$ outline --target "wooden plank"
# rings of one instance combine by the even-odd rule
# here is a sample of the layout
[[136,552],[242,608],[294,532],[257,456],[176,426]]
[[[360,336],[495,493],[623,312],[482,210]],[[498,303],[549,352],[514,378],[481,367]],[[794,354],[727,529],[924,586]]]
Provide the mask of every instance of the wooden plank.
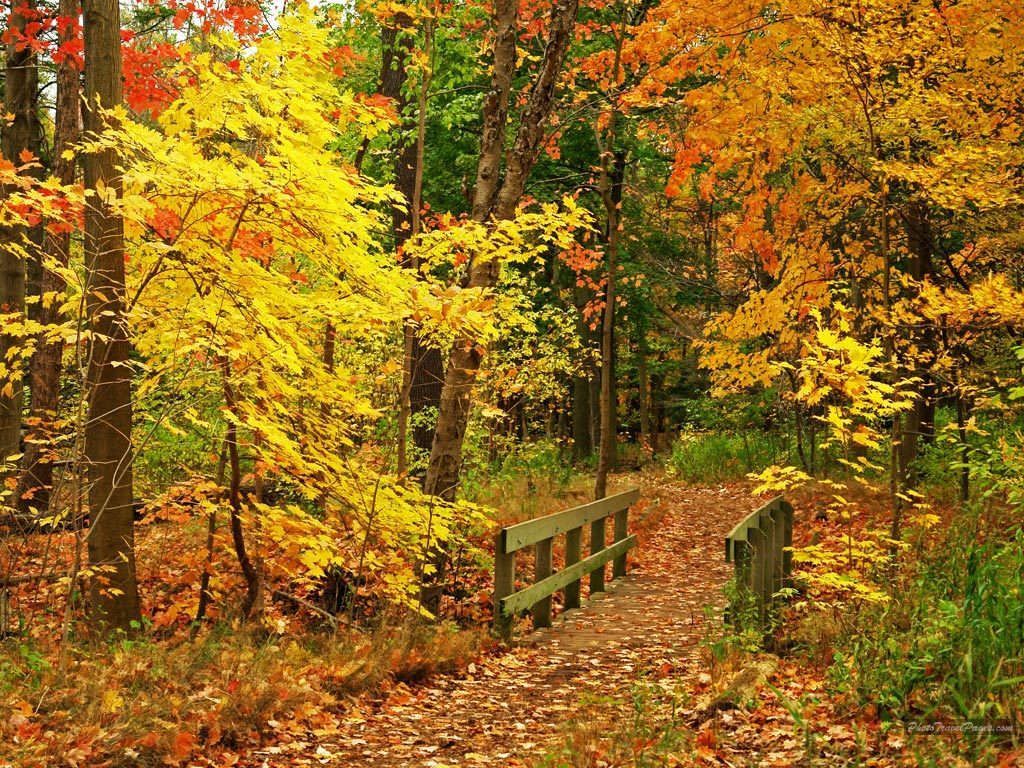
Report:
[[780,504],[776,504],[771,511],[772,527],[772,584],[773,594],[779,592],[784,584],[784,566],[783,562],[784,548],[784,513]]
[[758,527],[761,516],[774,505],[785,502],[781,497],[776,497],[744,518],[730,531],[725,540],[725,556],[726,562],[735,562],[735,542],[749,542],[748,532]]
[[[567,567],[580,562],[582,555],[582,528],[576,528],[567,532],[566,539],[565,561]],[[566,585],[564,592],[564,602],[565,610],[579,608],[581,604],[580,596],[581,592],[581,581],[577,579]]]
[[[614,542],[622,541],[628,534],[628,507],[616,512],[614,518]],[[614,560],[612,578],[620,578],[626,576],[627,564],[626,554],[624,553]]]
[[604,518],[635,503],[639,498],[639,489],[633,489],[591,503],[514,525],[505,529],[504,552],[509,553],[546,539]]
[[763,550],[760,554],[760,559],[758,565],[762,572],[762,579],[764,586],[764,593],[763,597],[765,608],[770,601],[774,592],[772,584],[773,569],[772,564],[773,522],[768,510],[764,509],[760,519],[759,528],[763,538]]
[[493,612],[494,629],[496,633],[507,639],[511,636],[512,624],[511,617],[504,615],[501,609],[501,601],[514,592],[515,570],[515,554],[503,554],[503,544],[504,530],[497,534],[495,545],[495,578]]
[[759,528],[749,529],[747,536],[752,549],[750,573],[750,587],[757,601],[759,612],[763,614],[766,588],[764,581],[764,570],[761,566],[767,547],[764,535]]
[[[543,581],[552,575],[552,551],[553,539],[548,538],[535,544],[535,584]],[[533,608],[534,628],[551,627],[551,596],[549,594],[536,602]]]
[[792,505],[783,499],[780,504],[784,517],[784,531],[783,542],[784,546],[783,557],[783,586],[789,588],[793,586],[792,574],[793,566],[793,559],[792,544],[794,511]]
[[[591,555],[601,552],[605,548],[606,528],[605,517],[591,522],[590,543],[590,551]],[[605,581],[605,569],[602,563],[601,567],[591,572],[589,581],[590,593],[592,594],[604,591]]]
[[514,614],[531,607],[541,598],[551,594],[596,568],[601,567],[637,544],[637,535],[631,535],[625,539],[562,570],[545,579],[534,584],[501,600],[501,611],[507,614]]

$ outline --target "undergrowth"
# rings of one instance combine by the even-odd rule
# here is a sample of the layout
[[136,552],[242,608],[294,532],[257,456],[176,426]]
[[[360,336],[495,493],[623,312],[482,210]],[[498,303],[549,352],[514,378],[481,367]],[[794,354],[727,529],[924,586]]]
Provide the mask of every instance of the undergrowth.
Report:
[[864,702],[873,702],[895,718],[910,719],[1007,720],[1017,725],[1019,739],[1024,735],[1024,602],[1021,591],[1024,586],[1024,530],[1018,529],[1010,535],[979,540],[976,515],[964,513],[936,546],[921,555],[916,571],[901,581],[888,604],[865,611],[856,621],[860,631],[847,639],[835,656],[831,674],[838,687]]
[[380,695],[397,685],[417,683],[436,673],[458,673],[482,653],[486,642],[484,633],[410,621],[382,627],[369,634],[354,632],[333,635],[277,636],[257,627],[218,625],[194,640],[174,644],[122,638],[101,646],[76,646],[65,677],[36,650],[11,640],[0,646],[0,710],[14,714],[0,719],[0,765],[41,766],[106,764],[140,766],[182,764],[198,750],[236,749],[257,744],[271,734],[331,726],[344,699],[370,691]]
[[565,723],[560,743],[535,763],[536,768],[596,768],[600,766],[630,766],[634,768],[646,768],[678,763],[673,756],[688,754],[691,744],[691,734],[681,726],[681,705],[686,699],[680,692],[640,679],[632,686],[629,702],[600,696],[588,696],[581,699],[575,716]]
[[751,473],[758,472],[784,459],[788,454],[788,445],[785,439],[754,429],[734,432],[685,432],[679,436],[668,459],[668,468],[670,473],[688,482],[697,484],[716,483],[741,480]]

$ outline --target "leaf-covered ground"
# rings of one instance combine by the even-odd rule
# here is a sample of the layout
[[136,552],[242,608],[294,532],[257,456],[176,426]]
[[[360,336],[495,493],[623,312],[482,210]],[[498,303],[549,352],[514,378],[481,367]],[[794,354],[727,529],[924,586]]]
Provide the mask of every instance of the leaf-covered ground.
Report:
[[679,484],[667,484],[647,486],[638,511],[641,546],[627,577],[604,594],[555,621],[554,628],[524,635],[513,651],[470,665],[464,677],[435,679],[420,687],[397,686],[383,701],[363,700],[341,717],[339,733],[326,737],[299,738],[258,751],[248,759],[247,765],[320,764],[381,767],[420,766],[428,767],[494,765],[525,766],[534,764],[557,747],[581,702],[598,701],[629,707],[638,679],[675,688],[681,677],[694,673],[700,641],[706,630],[705,606],[718,606],[731,568],[723,562],[722,541],[729,529],[757,503],[745,493],[729,488],[689,488]]

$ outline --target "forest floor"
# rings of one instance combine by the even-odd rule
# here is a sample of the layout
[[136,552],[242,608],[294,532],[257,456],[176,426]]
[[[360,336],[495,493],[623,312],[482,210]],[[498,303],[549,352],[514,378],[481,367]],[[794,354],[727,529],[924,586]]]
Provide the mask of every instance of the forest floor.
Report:
[[[724,560],[724,538],[733,525],[761,503],[747,482],[700,486],[681,482],[659,468],[615,477],[615,491],[640,484],[641,498],[631,511],[631,527],[640,543],[630,554],[629,573],[577,610],[557,616],[553,628],[533,632],[525,618],[510,649],[488,640],[482,627],[491,590],[489,568],[479,563],[466,568],[464,607],[480,613],[460,630],[417,623],[376,631],[291,634],[224,624],[191,641],[165,631],[164,638],[127,638],[104,647],[74,646],[69,677],[61,680],[35,645],[12,646],[7,688],[0,673],[0,767],[295,768],[300,765],[369,768],[507,766],[511,768],[636,768],[686,766],[1009,766],[1024,765],[1024,751],[1018,742],[999,743],[954,735],[914,734],[905,723],[834,677],[846,658],[836,652],[856,618],[842,601],[812,610],[809,598],[790,601],[778,632],[766,644],[724,625],[721,614],[731,567]],[[572,505],[588,496],[582,485],[546,492],[533,481],[501,487],[503,524]],[[851,531],[850,522],[811,514],[823,501],[812,492],[792,497],[797,513],[793,544],[804,547],[816,538],[835,540]],[[524,582],[532,576],[531,556],[523,550],[519,571]],[[875,526],[884,518],[884,504],[866,500],[867,509],[878,509]],[[162,537],[186,534],[169,525],[156,527]],[[38,588],[31,594],[37,603],[50,594]]]
[[662,481],[646,489],[640,525],[641,543],[626,578],[611,583],[607,592],[555,620],[553,628],[523,634],[513,650],[469,666],[464,678],[440,677],[416,687],[399,686],[381,701],[364,701],[343,715],[338,733],[322,740],[297,738],[250,754],[244,765],[321,764],[382,768],[498,765],[524,766],[542,763],[569,738],[581,712],[599,703],[602,710],[632,711],[637,681],[675,691],[682,680],[699,674],[699,644],[707,629],[706,606],[721,607],[722,589],[731,572],[722,555],[724,535],[758,502],[739,489],[691,487]]

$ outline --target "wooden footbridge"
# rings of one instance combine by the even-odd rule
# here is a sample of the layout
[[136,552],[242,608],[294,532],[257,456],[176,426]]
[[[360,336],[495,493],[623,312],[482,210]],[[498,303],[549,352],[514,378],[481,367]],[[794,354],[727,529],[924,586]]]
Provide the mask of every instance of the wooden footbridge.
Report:
[[[495,603],[498,629],[509,636],[521,615],[531,611],[536,630],[522,632],[509,650],[472,665],[460,675],[438,678],[423,686],[401,690],[370,711],[362,709],[346,722],[342,738],[322,746],[333,758],[329,765],[375,768],[533,767],[565,740],[567,722],[585,701],[597,698],[630,707],[638,679],[686,678],[705,671],[699,641],[718,630],[724,610],[723,587],[737,572],[751,590],[775,589],[777,567],[785,579],[789,568],[785,550],[792,528],[792,511],[780,500],[763,506],[735,489],[696,487],[660,481],[652,485],[503,529],[497,539]],[[555,615],[559,594],[564,609]]]
[[[495,630],[506,639],[510,639],[515,617],[524,610],[532,610],[534,628],[552,627],[552,594],[562,590],[564,611],[581,608],[581,579],[589,574],[589,591],[592,596],[605,591],[606,564],[613,562],[612,579],[625,577],[627,569],[627,552],[638,544],[638,536],[629,534],[629,509],[640,499],[640,490],[635,488],[594,502],[503,528],[495,538],[494,602]],[[734,577],[741,599],[754,603],[759,618],[763,623],[769,606],[783,588],[791,586],[793,507],[779,496],[750,513],[732,528],[725,538],[725,561],[734,564]],[[516,552],[533,547],[533,583],[516,590]],[[564,566],[553,571],[553,556],[556,539],[564,535]],[[582,558],[583,532],[589,526],[589,556]],[[608,542],[607,522],[613,520],[613,535]],[[738,611],[734,608],[726,613],[735,620]]]

